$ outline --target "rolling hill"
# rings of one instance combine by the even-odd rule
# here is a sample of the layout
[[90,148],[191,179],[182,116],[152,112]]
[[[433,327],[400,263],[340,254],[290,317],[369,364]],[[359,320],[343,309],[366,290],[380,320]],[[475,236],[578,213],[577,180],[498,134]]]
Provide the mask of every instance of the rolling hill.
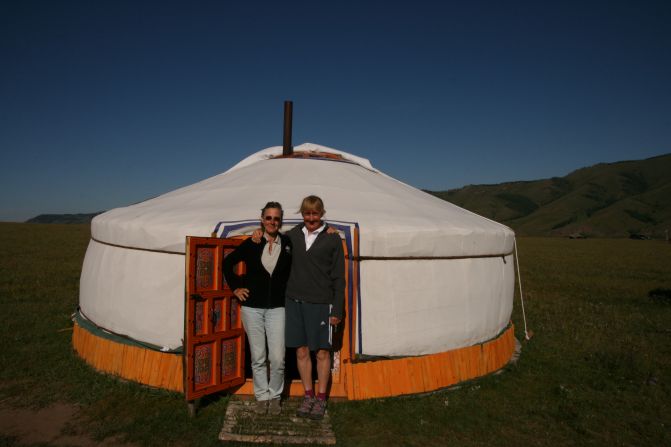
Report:
[[663,238],[667,229],[671,231],[671,153],[642,160],[600,164],[576,170],[566,176],[532,181],[511,182],[492,185],[471,185],[447,191],[426,191],[436,196],[481,215],[508,225],[520,235],[561,236],[580,234],[591,237],[628,237],[634,235]]
[[81,224],[90,223],[95,216],[102,213],[102,212],[91,213],[69,214],[41,214],[26,221],[26,223],[45,223],[68,224]]

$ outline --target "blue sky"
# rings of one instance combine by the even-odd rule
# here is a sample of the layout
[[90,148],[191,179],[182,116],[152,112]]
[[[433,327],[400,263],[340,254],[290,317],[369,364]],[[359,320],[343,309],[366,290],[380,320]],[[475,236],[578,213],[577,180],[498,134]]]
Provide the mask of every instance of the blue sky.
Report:
[[383,172],[419,188],[441,190],[467,185],[562,176],[578,168],[598,163],[645,158],[671,152],[671,1],[490,1],[244,2],[222,1],[14,1],[0,2],[0,220],[21,221],[42,213],[92,212],[128,205],[220,173],[255,151],[282,143],[283,100],[294,100],[293,144],[308,142],[334,147],[367,158]]

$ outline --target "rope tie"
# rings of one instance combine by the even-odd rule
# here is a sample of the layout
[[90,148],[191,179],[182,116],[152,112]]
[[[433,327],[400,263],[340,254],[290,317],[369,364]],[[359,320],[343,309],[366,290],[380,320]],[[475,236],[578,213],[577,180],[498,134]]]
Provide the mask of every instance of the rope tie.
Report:
[[521,306],[524,324],[525,339],[528,340],[533,336],[533,332],[527,331],[527,324],[524,306],[524,301],[523,297],[521,276],[520,272],[518,255],[516,241],[516,236],[514,239],[514,247],[515,257],[517,269],[518,280],[520,295]]

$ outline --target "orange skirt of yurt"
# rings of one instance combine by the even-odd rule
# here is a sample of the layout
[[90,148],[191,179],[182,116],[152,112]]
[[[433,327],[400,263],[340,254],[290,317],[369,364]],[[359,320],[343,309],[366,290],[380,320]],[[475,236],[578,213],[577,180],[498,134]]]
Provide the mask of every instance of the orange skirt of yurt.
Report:
[[[508,328],[497,337],[484,343],[435,354],[394,359],[352,362],[348,359],[343,360],[339,380],[331,384],[330,397],[354,400],[379,398],[430,392],[492,373],[502,368],[510,361],[515,349],[514,327],[511,323]],[[97,370],[150,386],[184,393],[183,356],[125,344],[101,337],[90,332],[75,322],[73,330],[73,347],[80,357]],[[252,379],[247,379],[246,383],[232,391],[240,395],[253,395]],[[290,396],[302,396],[303,390],[300,381],[294,381],[289,388]]]

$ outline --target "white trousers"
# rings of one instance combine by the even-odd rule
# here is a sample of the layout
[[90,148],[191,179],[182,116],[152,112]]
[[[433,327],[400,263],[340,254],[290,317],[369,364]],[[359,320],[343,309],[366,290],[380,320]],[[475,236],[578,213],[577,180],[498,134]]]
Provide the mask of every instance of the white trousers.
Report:
[[268,309],[241,306],[243,325],[246,333],[251,353],[251,365],[253,376],[254,393],[257,401],[280,398],[284,385],[285,353],[285,311],[284,307]]

